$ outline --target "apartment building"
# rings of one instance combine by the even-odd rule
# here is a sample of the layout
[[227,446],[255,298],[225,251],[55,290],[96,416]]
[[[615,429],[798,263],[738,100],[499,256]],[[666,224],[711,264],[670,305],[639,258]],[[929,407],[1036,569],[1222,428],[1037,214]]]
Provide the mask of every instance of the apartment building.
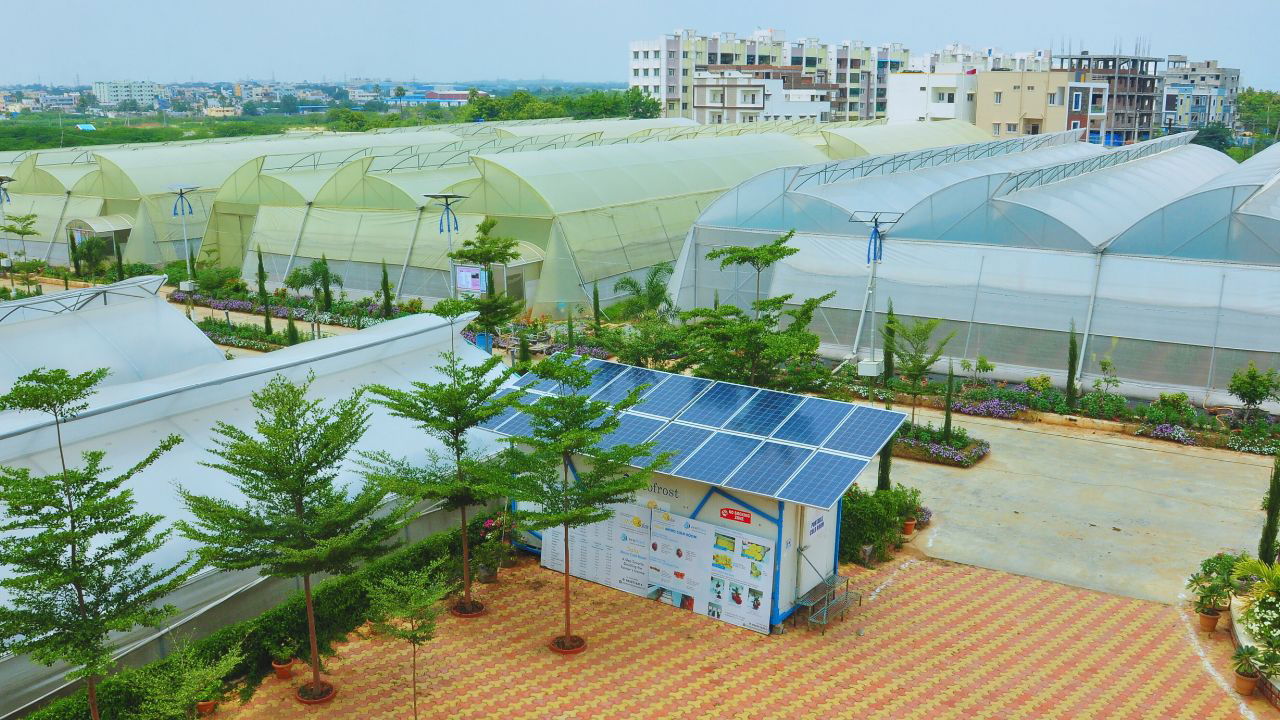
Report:
[[133,100],[142,108],[149,109],[154,107],[156,99],[161,93],[161,87],[157,84],[152,82],[120,81],[95,81],[92,85],[92,92],[102,107],[113,107],[127,100]]
[[[781,30],[759,29],[746,38],[732,33],[700,35],[694,30],[683,29],[654,40],[630,42],[629,83],[659,101],[665,117],[695,117],[694,80],[698,72],[719,73],[734,71],[749,74],[755,79],[781,79],[785,90],[792,91],[795,98],[827,96],[829,119],[840,120],[883,116],[887,102],[885,90],[888,75],[906,66],[910,53],[899,44],[876,47],[847,42],[831,45],[812,37],[789,41]],[[704,78],[704,85],[714,85],[710,78]]]
[[1067,70],[1093,82],[1105,83],[1108,87],[1107,115],[1102,126],[1100,140],[1106,145],[1123,145],[1149,139],[1160,125],[1161,111],[1156,99],[1161,95],[1160,58],[1137,55],[1115,54],[1092,54],[1083,52],[1052,57],[1054,70]]
[[920,58],[912,58],[911,69],[935,73],[939,67],[951,67],[956,66],[981,72],[985,71],[1002,70],[1025,72],[1037,72],[1051,70],[1051,52],[1047,50],[1040,50],[1017,52],[1006,52],[998,48],[991,47],[975,49],[959,43],[953,43]]
[[1106,126],[1110,89],[1108,83],[1090,80],[1084,73],[1065,70],[1050,70],[1034,72],[1020,72],[1005,70],[988,71],[975,74],[974,122],[976,126],[998,137],[1014,137],[1082,128],[1088,128],[1090,142],[1099,142],[1109,132]]
[[[728,69],[700,71],[694,73],[692,99],[693,119],[700,124],[730,124],[777,120],[810,119],[821,122],[830,120],[829,89],[815,87],[796,79],[791,67],[781,68],[755,68],[750,72]],[[795,85],[788,90],[784,78],[791,78]]]
[[1240,73],[1238,69],[1220,67],[1216,59],[1189,63],[1186,55],[1169,55],[1162,77],[1160,126],[1171,132],[1200,128],[1212,123],[1222,123],[1230,128],[1237,120],[1237,100],[1240,84]]
[[939,64],[936,71],[928,72],[909,70],[893,74],[888,77],[887,96],[892,99],[887,108],[886,121],[891,124],[933,120],[956,119],[971,123],[976,123],[976,90],[978,71],[953,64]]

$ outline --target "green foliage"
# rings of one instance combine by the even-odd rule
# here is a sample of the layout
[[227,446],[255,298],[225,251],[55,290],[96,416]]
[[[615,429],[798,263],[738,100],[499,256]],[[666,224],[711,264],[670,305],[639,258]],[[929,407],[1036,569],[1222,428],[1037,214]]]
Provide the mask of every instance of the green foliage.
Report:
[[77,246],[75,253],[75,259],[81,275],[96,279],[100,273],[103,264],[111,254],[110,242],[105,238],[97,236],[93,236],[83,239]]
[[321,301],[320,306],[322,311],[329,312],[332,308],[333,302],[332,285],[337,284],[340,288],[343,284],[342,277],[331,270],[327,261],[327,257],[322,254],[322,258],[311,263],[311,273],[315,280],[320,292]]
[[244,656],[239,647],[234,646],[212,659],[206,658],[197,646],[185,639],[179,639],[163,663],[157,663],[153,672],[134,674],[140,681],[138,689],[142,697],[138,710],[139,717],[157,720],[188,720],[196,717],[195,702],[217,699],[222,693],[223,679],[237,666],[243,662]]
[[949,444],[952,434],[952,410],[955,379],[953,366],[949,362],[946,388],[946,392],[944,400],[944,420],[942,436],[943,442]]
[[818,358],[819,337],[809,330],[816,309],[834,296],[835,292],[805,300],[799,307],[783,310],[792,298],[789,294],[753,303],[754,316],[732,305],[722,305],[718,308],[696,308],[681,315],[686,324],[686,345],[676,367],[687,367],[696,362],[694,373],[701,377],[798,392],[823,389],[830,380],[830,371]]
[[594,91],[575,96],[567,94],[538,96],[523,90],[517,91],[506,97],[481,95],[473,89],[468,104],[459,109],[458,114],[460,121],[532,119],[563,117],[568,116],[577,119],[588,119],[614,117],[651,118],[660,116],[661,108],[658,102],[633,86],[625,91],[614,90]]
[[[1258,551],[1258,557],[1268,562],[1275,562],[1277,555],[1277,531],[1280,526],[1280,503],[1272,502],[1264,502],[1266,514]],[[1267,498],[1273,498],[1280,497],[1280,455],[1277,455],[1274,463],[1267,492]]]
[[433,639],[440,603],[452,588],[441,577],[440,564],[438,560],[432,566],[412,572],[399,573],[366,581],[366,587],[370,603],[370,618],[375,632],[406,642],[411,646],[411,669],[412,703],[415,720],[418,716],[417,657],[419,647]]
[[680,356],[685,345],[686,327],[653,315],[644,315],[630,324],[619,328],[601,329],[597,340],[610,352],[617,356],[621,363],[650,368],[663,368]]
[[883,561],[888,559],[890,550],[901,538],[901,522],[898,517],[898,498],[893,495],[892,490],[880,490],[870,494],[854,484],[841,500],[843,504],[840,535],[840,559],[845,562],[863,562],[861,547],[868,545],[872,546],[871,561]]
[[[268,335],[273,335],[270,306],[270,295],[266,288],[267,275],[264,266],[262,253],[260,247],[256,249],[257,259],[257,266],[256,275],[258,299],[263,308],[264,332]],[[295,337],[287,341],[288,345],[296,344],[296,327],[293,333]]]
[[1251,359],[1247,368],[1237,370],[1233,373],[1228,385],[1228,391],[1244,405],[1244,419],[1247,423],[1257,412],[1260,405],[1267,400],[1273,398],[1280,399],[1280,376],[1274,368],[1269,368],[1265,371],[1260,371]]
[[1025,383],[1031,391],[1038,393],[1046,392],[1052,388],[1052,379],[1046,374],[1039,374],[1026,379]]
[[380,290],[382,317],[389,319],[394,316],[393,300],[394,298],[393,289],[389,279],[385,259],[381,264]]
[[1077,406],[1079,392],[1076,375],[1079,362],[1079,347],[1078,338],[1073,318],[1070,324],[1068,343],[1068,352],[1066,390],[1066,402],[1069,410],[1074,411]]
[[1224,153],[1235,144],[1233,131],[1224,124],[1215,122],[1197,130],[1196,136],[1190,141],[1194,144],[1205,146]]
[[722,271],[731,265],[747,265],[756,272],[755,290],[756,302],[761,300],[760,293],[761,276],[764,270],[781,260],[797,253],[799,249],[787,245],[795,234],[794,228],[768,244],[757,246],[727,246],[714,249],[706,254],[706,260],[719,259]]
[[1264,653],[1258,648],[1251,645],[1242,645],[1235,650],[1232,656],[1232,667],[1235,672],[1246,677],[1259,677],[1264,663]]
[[628,319],[647,314],[652,315],[661,315],[668,314],[673,306],[672,300],[667,291],[667,283],[674,269],[669,261],[650,266],[642,283],[629,275],[616,281],[613,287],[614,292],[624,292],[628,295],[612,307],[613,316],[622,319]]
[[519,343],[516,358],[516,367],[521,373],[527,372],[532,362],[532,354],[526,329],[519,332]]
[[287,318],[286,333],[285,338],[287,346],[292,346],[301,342],[301,338],[292,314],[288,314]]
[[256,325],[238,324],[233,323],[229,325],[223,320],[211,317],[199,320],[195,325],[208,334],[221,344],[234,344],[222,340],[248,340],[257,343],[284,347],[293,343],[287,333],[278,334],[265,332],[262,328]]
[[985,356],[980,355],[972,362],[967,359],[962,359],[960,363],[962,371],[972,373],[971,378],[972,382],[976,383],[984,383],[983,375],[988,374],[994,371],[995,367]]
[[597,336],[601,333],[601,313],[599,289],[598,282],[593,280],[592,289],[592,307],[594,331]]
[[962,427],[953,427],[949,437],[944,437],[944,430],[940,428],[935,428],[930,422],[922,425],[905,421],[896,434],[895,438],[904,438],[927,444],[941,444],[957,450],[964,450],[972,441],[967,430]]
[[1093,382],[1094,390],[1080,398],[1079,407],[1088,417],[1116,420],[1129,416],[1129,411],[1126,399],[1112,391],[1120,385],[1116,372],[1115,366],[1109,358],[1102,358],[1099,363],[1102,375]]
[[1192,428],[1205,424],[1205,418],[1192,404],[1186,393],[1161,393],[1156,401],[1149,404],[1135,409],[1135,415],[1148,425],[1168,424],[1181,426],[1185,428]]
[[213,293],[222,290],[238,293],[244,293],[248,288],[241,279],[239,268],[231,267],[206,267],[196,269],[196,283],[199,290],[206,293]]
[[915,319],[909,326],[894,319],[893,324],[893,350],[899,371],[907,378],[909,385],[907,391],[913,397],[912,410],[912,423],[915,418],[915,410],[919,395],[923,393],[927,387],[925,380],[930,367],[940,359],[948,343],[955,336],[953,331],[934,346],[932,336],[941,321],[935,319]]
[[102,450],[83,451],[81,467],[67,467],[61,437],[61,425],[87,409],[89,397],[108,371],[98,369],[73,376],[66,371],[40,368],[20,377],[6,395],[0,396],[0,409],[49,414],[58,429],[59,472],[40,477],[27,468],[0,467],[0,566],[9,571],[0,584],[9,596],[0,610],[0,652],[26,654],[43,665],[65,662],[74,667],[68,678],[86,678],[90,711],[97,716],[96,681],[113,669],[109,633],[129,631],[138,625],[156,626],[177,609],[159,602],[192,577],[197,568],[189,557],[172,566],[158,568],[143,560],[167,542],[170,530],[157,530],[163,516],[136,512],[133,491],[123,486],[182,440],[177,435],[166,438],[140,462],[112,477]]
[[38,217],[36,213],[6,215],[6,224],[0,225],[0,234],[17,237],[25,254],[25,242],[28,237],[38,236],[39,232],[33,227]]

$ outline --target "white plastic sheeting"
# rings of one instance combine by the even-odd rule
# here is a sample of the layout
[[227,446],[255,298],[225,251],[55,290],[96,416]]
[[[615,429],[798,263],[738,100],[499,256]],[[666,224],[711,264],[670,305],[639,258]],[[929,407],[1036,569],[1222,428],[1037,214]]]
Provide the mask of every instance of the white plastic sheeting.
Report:
[[[238,499],[226,475],[197,464],[209,458],[214,423],[221,420],[248,428],[254,416],[249,395],[278,373],[298,382],[314,372],[313,396],[334,400],[369,382],[407,389],[411,381],[434,382],[443,377],[432,369],[452,346],[469,362],[480,363],[486,355],[455,335],[471,317],[465,315],[453,324],[432,315],[417,315],[387,322],[360,332],[301,344],[259,357],[215,362],[166,376],[104,388],[92,398],[89,409],[62,429],[68,458],[90,449],[104,449],[109,466],[120,469],[138,461],[168,434],[177,433],[185,441],[129,482],[140,511],[162,514],[169,522],[184,516],[174,485],[179,483],[219,497]],[[0,413],[0,464],[29,468],[38,473],[53,472],[59,464],[52,424],[34,414]],[[58,687],[65,668],[35,668],[24,658],[0,658],[0,717]],[[375,410],[358,451],[383,450],[424,463],[429,449],[441,449],[410,422]],[[182,611],[214,603],[256,578],[244,575],[229,585],[224,573],[209,571],[194,579],[179,592]],[[174,563],[194,547],[186,540],[176,535],[150,559],[159,564]],[[357,488],[362,480],[353,467],[354,454],[343,468],[339,480]],[[486,433],[477,433],[476,441],[482,449],[494,440]],[[121,641],[143,637],[148,631],[139,629]]]

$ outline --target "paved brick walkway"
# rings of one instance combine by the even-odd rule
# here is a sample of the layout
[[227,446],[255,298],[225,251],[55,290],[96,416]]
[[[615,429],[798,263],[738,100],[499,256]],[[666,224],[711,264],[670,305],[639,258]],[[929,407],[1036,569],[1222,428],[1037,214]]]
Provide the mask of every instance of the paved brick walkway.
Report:
[[[1185,610],[983,569],[938,561],[901,558],[874,571],[846,568],[867,596],[866,606],[822,635],[801,629],[770,638],[580,580],[573,580],[575,631],[587,637],[590,648],[580,656],[560,657],[545,649],[561,618],[559,577],[528,560],[480,591],[491,612],[477,621],[442,617],[436,639],[419,655],[421,718],[1086,718],[1195,718],[1278,717],[1261,698],[1242,702],[1225,684],[1230,641],[1221,630],[1212,638],[1192,632]],[[268,678],[244,708],[225,706],[217,715],[248,720],[292,718],[411,718],[407,647],[385,639],[352,637],[328,663],[329,675],[340,695],[329,705],[307,709],[293,700],[291,684]]]

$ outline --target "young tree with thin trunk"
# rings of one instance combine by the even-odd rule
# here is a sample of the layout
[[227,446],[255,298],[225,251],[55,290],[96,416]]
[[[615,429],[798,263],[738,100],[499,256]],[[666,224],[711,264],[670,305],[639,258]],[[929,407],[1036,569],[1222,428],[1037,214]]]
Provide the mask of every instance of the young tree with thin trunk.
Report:
[[411,572],[399,573],[369,581],[366,585],[370,603],[370,619],[375,632],[407,642],[411,647],[412,699],[414,718],[418,719],[417,658],[419,648],[434,638],[439,605],[451,588],[441,577],[438,561],[430,567]]
[[[755,302],[760,303],[761,279],[763,271],[777,262],[798,252],[798,248],[791,247],[786,244],[796,235],[794,228],[770,243],[755,247],[745,246],[728,246],[714,249],[705,256],[707,260],[721,259],[721,270],[731,265],[748,265],[755,271]],[[758,318],[759,307],[756,312]]]
[[28,468],[0,467],[0,565],[10,572],[0,583],[10,596],[6,605],[0,605],[0,652],[25,653],[46,666],[61,660],[77,667],[68,677],[85,679],[90,717],[99,719],[97,681],[110,672],[114,663],[108,634],[128,631],[139,625],[157,626],[178,609],[160,602],[190,578],[197,568],[190,556],[175,565],[158,568],[143,560],[167,543],[170,530],[156,530],[163,516],[136,512],[133,491],[123,486],[182,440],[171,435],[139,463],[112,478],[103,451],[84,451],[82,467],[68,467],[62,439],[62,425],[87,409],[87,400],[108,370],[100,369],[76,375],[42,368],[22,376],[0,400],[0,410],[43,412],[52,418],[57,442],[60,471],[46,476],[33,475]]
[[[665,464],[670,454],[664,454],[641,466],[633,465],[650,452],[651,445],[619,444],[605,450],[600,443],[618,428],[622,411],[636,404],[644,387],[637,387],[615,405],[589,399],[580,392],[590,384],[596,372],[587,367],[587,359],[556,355],[535,366],[532,372],[557,384],[560,394],[544,397],[522,409],[530,418],[531,435],[513,438],[512,463],[519,471],[511,478],[512,498],[531,503],[533,508],[520,511],[522,526],[534,531],[558,526],[563,530],[564,576],[564,634],[553,641],[553,647],[564,652],[584,647],[586,640],[572,634],[570,607],[570,584],[569,529],[610,519],[613,515],[611,505],[631,501],[638,490],[646,487],[652,470]],[[575,466],[575,459],[585,457],[584,463]],[[513,448],[518,445],[528,449],[525,453]]]
[[201,544],[200,554],[210,565],[227,570],[257,568],[265,576],[302,578],[310,646],[311,680],[299,688],[299,696],[310,700],[331,697],[335,690],[320,678],[320,663],[311,578],[316,573],[350,573],[358,563],[379,556],[393,547],[386,543],[403,524],[409,507],[402,502],[384,510],[390,492],[372,482],[353,493],[337,482],[340,465],[367,430],[369,417],[360,389],[327,407],[307,397],[314,376],[296,385],[279,374],[251,397],[257,415],[252,434],[220,420],[213,429],[213,461],[200,464],[226,474],[243,499],[235,502],[178,488],[191,520],[176,523],[183,535]]
[[487,458],[475,452],[470,443],[472,431],[482,423],[500,414],[517,402],[520,393],[512,393],[500,398],[494,397],[512,371],[501,369],[501,357],[491,356],[479,365],[470,365],[452,351],[444,355],[444,363],[435,367],[446,379],[436,383],[414,382],[410,391],[375,384],[368,388],[374,403],[383,407],[393,416],[410,420],[430,438],[444,444],[445,453],[427,451],[428,465],[420,466],[383,452],[365,454],[362,463],[371,481],[411,500],[441,500],[446,510],[459,512],[462,549],[463,598],[453,609],[455,614],[469,616],[483,612],[483,605],[471,597],[470,545],[467,530],[467,508],[508,494],[507,483],[512,471],[504,460],[506,456]]
[[921,319],[917,318],[909,326],[894,319],[892,330],[894,335],[893,350],[902,373],[906,376],[909,383],[908,391],[913,400],[911,422],[915,423],[915,412],[919,396],[924,392],[927,382],[927,374],[932,365],[937,362],[955,333],[950,333],[935,346],[932,342],[932,335],[940,323],[939,319]]
[[264,267],[260,246],[257,250],[257,270],[256,274],[257,284],[257,290],[260,302],[263,306],[264,318],[264,331],[269,335],[273,333],[272,329],[270,305],[270,295],[267,291],[266,286],[267,274]]
[[476,238],[464,240],[459,249],[450,254],[450,258],[459,263],[478,265],[486,272],[486,290],[481,296],[471,299],[478,314],[475,323],[480,330],[492,338],[497,335],[498,331],[517,317],[524,308],[524,301],[496,290],[493,265],[498,264],[506,265],[519,258],[518,242],[515,238],[492,235],[492,231],[498,222],[488,217],[477,226]]
[[34,213],[18,215],[9,215],[5,224],[0,226],[0,233],[17,236],[21,247],[20,253],[25,256],[27,251],[26,244],[26,238],[40,236],[34,226],[38,216]]

